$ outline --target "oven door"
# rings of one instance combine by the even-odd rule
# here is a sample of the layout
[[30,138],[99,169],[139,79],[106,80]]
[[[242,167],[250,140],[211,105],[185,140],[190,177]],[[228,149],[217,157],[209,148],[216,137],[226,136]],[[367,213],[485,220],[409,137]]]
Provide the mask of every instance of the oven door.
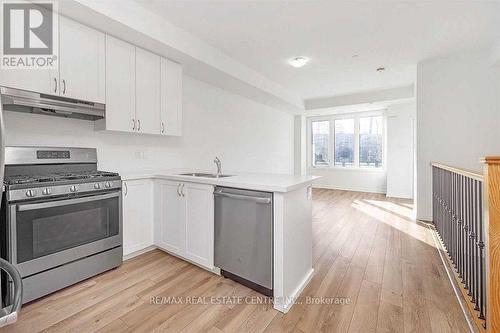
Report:
[[23,277],[27,276],[77,260],[122,245],[122,213],[121,191],[89,196],[68,198],[50,201],[10,204],[9,230],[9,260],[15,264]]

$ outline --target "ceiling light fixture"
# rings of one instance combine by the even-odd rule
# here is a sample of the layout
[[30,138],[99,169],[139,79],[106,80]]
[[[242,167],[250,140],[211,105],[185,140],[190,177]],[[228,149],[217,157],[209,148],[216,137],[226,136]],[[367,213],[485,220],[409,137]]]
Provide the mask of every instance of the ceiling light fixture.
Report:
[[380,67],[375,70],[380,73],[385,71],[385,67]]
[[297,68],[303,67],[305,65],[309,62],[309,58],[301,56],[300,56],[289,59],[288,62],[289,64],[294,67]]

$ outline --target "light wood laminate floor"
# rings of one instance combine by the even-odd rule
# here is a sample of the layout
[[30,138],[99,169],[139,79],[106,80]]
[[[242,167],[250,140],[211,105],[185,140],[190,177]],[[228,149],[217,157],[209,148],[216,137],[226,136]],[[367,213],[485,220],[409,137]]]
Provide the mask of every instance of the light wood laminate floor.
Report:
[[[247,304],[255,301],[258,294],[236,283],[210,273],[158,250],[152,251],[127,261],[120,267],[48,296],[25,306],[17,324],[4,328],[1,332],[168,332],[173,331],[196,332],[200,331],[219,332],[383,332],[467,332],[468,328],[429,230],[425,225],[410,220],[412,204],[409,200],[387,199],[384,195],[330,190],[315,190],[313,209],[313,258],[315,275],[302,294],[302,301],[306,297],[340,297],[350,300],[349,304],[317,305],[296,304],[286,316],[274,310],[270,304]],[[186,299],[169,299],[185,301],[178,304],[151,304],[151,297],[191,297],[191,302],[213,300],[233,300],[239,296],[245,301],[240,304],[233,302],[217,304],[186,304]],[[156,303],[168,300],[159,298]]]

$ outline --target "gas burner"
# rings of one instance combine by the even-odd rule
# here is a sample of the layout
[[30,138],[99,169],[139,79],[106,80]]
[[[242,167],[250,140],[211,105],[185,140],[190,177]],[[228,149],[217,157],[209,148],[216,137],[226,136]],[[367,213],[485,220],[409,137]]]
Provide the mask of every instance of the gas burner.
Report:
[[40,176],[34,175],[36,176],[20,175],[16,175],[14,176],[6,177],[5,179],[5,183],[10,185],[19,184],[25,184],[41,182],[50,182],[54,181],[54,177],[46,176]]
[[14,185],[31,184],[38,183],[57,182],[61,181],[82,180],[95,180],[99,178],[114,177],[120,176],[118,173],[102,171],[81,171],[83,172],[65,173],[58,173],[42,175],[16,175],[5,178],[5,184],[10,185]]

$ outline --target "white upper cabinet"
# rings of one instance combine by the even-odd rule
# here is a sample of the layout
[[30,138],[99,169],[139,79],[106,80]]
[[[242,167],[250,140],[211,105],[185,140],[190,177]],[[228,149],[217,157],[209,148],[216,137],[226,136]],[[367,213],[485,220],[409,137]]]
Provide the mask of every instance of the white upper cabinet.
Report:
[[5,69],[0,69],[0,86],[3,86],[42,93],[54,95],[58,95],[58,87],[59,89],[58,80],[59,78],[57,70],[41,69],[18,69],[20,70],[13,69],[9,70]]
[[182,66],[178,64],[162,57],[161,62],[161,135],[167,135],[180,136],[182,133]]
[[135,46],[107,35],[106,40],[106,113],[105,119],[99,120],[96,124],[96,129],[105,129],[114,131],[135,132],[137,128],[136,113],[135,88]]
[[161,134],[160,109],[160,92],[161,88],[160,81],[160,77],[161,65],[160,56],[136,47],[136,108],[137,130],[140,133],[155,134]]
[[59,95],[59,74],[57,68],[53,69],[10,69],[10,70],[1,68],[0,71],[0,86],[13,88],[54,95]]
[[76,22],[61,16],[59,22],[60,39],[59,66],[59,79],[60,91],[59,95],[66,97],[96,102],[105,103],[105,34]]

